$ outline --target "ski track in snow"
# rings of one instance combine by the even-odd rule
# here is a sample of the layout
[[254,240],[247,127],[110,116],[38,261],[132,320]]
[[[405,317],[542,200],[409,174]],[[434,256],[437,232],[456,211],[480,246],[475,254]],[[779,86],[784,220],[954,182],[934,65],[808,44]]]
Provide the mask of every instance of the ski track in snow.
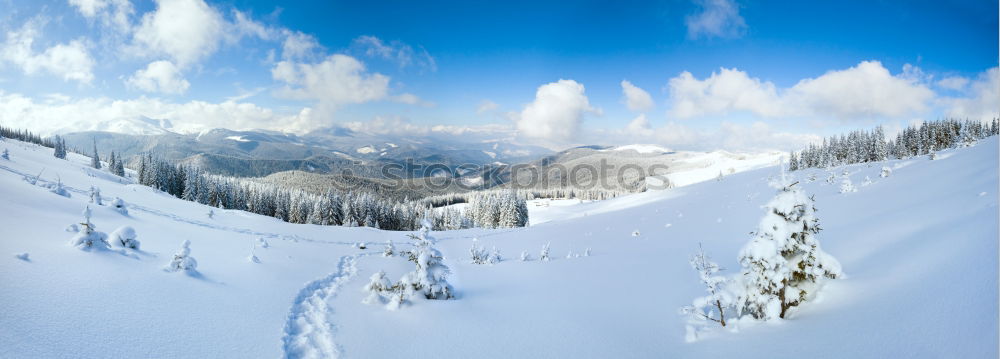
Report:
[[335,343],[333,336],[336,328],[331,319],[333,311],[328,301],[335,296],[342,285],[355,276],[357,272],[357,260],[361,257],[372,253],[362,253],[353,255],[342,256],[338,264],[339,270],[327,276],[308,283],[299,293],[292,305],[284,328],[283,343],[284,358],[336,358],[340,356],[340,346]]

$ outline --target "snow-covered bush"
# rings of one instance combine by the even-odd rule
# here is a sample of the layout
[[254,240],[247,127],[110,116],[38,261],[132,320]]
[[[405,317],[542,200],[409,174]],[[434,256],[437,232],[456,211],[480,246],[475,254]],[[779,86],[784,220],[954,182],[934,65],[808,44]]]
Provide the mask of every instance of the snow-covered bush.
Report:
[[57,182],[51,185],[50,192],[51,192],[58,195],[69,198],[71,197],[70,193],[64,188],[61,182],[61,179],[57,178]]
[[171,261],[164,269],[171,272],[180,271],[196,271],[197,266],[197,262],[194,258],[190,256],[190,240],[184,240],[181,244],[181,249],[176,253]]
[[865,176],[865,180],[863,181],[862,186],[867,186],[872,184],[873,182],[869,176]]
[[136,239],[137,237],[134,229],[129,226],[124,226],[117,229],[110,234],[109,237],[110,244],[115,247],[126,248],[138,250],[140,246],[140,242]]
[[14,254],[14,257],[20,260],[25,261],[29,261],[30,263],[29,253],[27,252],[21,252],[23,253],[18,253]]
[[796,184],[782,185],[777,194],[765,207],[765,215],[761,220],[752,240],[741,250],[739,258],[742,269],[741,277],[742,289],[740,304],[742,312],[757,319],[770,320],[785,317],[787,310],[813,298],[827,280],[841,276],[841,268],[836,259],[822,251],[815,236],[820,230],[819,221],[815,214],[814,199],[806,195]]
[[92,203],[98,205],[103,205],[99,188],[91,185],[90,190],[90,203]]
[[886,166],[883,166],[881,170],[880,177],[884,178],[889,177],[892,173],[892,169]]
[[10,160],[9,155],[9,153],[7,149],[5,148],[2,153],[1,155],[0,153],[0,158],[2,158],[5,160]]
[[92,212],[88,205],[83,212],[86,221],[80,223],[82,229],[70,240],[70,244],[84,250],[98,250],[108,248],[107,236],[105,233],[97,231],[94,225],[90,220]]
[[395,253],[395,248],[391,239],[390,239],[386,245],[383,252],[383,257],[390,257],[394,255]]
[[503,259],[501,255],[499,250],[494,246],[488,257],[487,262],[488,263],[492,265],[501,262]]
[[589,247],[585,249],[583,256],[587,257],[591,256],[591,247],[590,249]]
[[526,251],[522,251],[520,256],[520,260],[523,261],[530,261],[530,256],[528,252]]
[[392,297],[399,288],[390,282],[386,276],[385,272],[380,270],[380,271],[372,275],[368,284],[363,287],[363,291],[368,294],[362,302],[364,304],[380,304],[385,303],[388,299]]
[[490,256],[484,247],[479,246],[478,242],[478,238],[473,238],[472,243],[470,250],[471,262],[474,264],[486,264]]
[[550,243],[546,243],[542,248],[540,252],[539,259],[539,260],[544,261],[549,261],[550,259],[549,253],[550,251]]
[[690,266],[698,273],[700,280],[704,286],[708,295],[694,299],[692,305],[683,307],[680,312],[688,316],[688,322],[686,328],[686,340],[690,342],[696,340],[699,332],[706,330],[715,323],[725,328],[727,315],[732,320],[738,296],[731,292],[728,287],[732,282],[719,274],[722,268],[707,256],[699,243],[699,252],[690,259]]
[[636,237],[640,236],[640,231],[638,230],[634,230],[631,235],[634,237]]
[[209,219],[213,219],[215,214],[214,212],[215,211],[210,209],[206,214]]
[[127,210],[125,202],[120,198],[119,197],[115,197],[115,198],[111,203],[111,205],[115,210],[123,215],[128,215],[128,210]]
[[840,193],[849,193],[856,192],[857,190],[850,179],[848,177],[844,177],[841,183],[840,189]]

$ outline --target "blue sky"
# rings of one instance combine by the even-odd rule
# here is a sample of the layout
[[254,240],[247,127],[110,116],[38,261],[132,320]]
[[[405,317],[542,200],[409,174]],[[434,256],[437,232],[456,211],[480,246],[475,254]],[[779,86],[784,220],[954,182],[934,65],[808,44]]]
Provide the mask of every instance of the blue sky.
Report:
[[[648,142],[684,148],[717,147],[736,149],[792,148],[842,130],[882,124],[892,129],[917,121],[948,116],[987,118],[998,115],[998,3],[983,1],[751,1],[713,0],[633,2],[593,1],[557,2],[268,1],[132,0],[8,1],[1,1],[0,31],[6,33],[0,65],[0,122],[50,133],[89,129],[136,131],[125,123],[137,116],[171,120],[180,133],[215,127],[260,128],[301,133],[334,125],[374,132],[413,131],[503,137],[555,147],[586,143]],[[623,80],[640,89],[638,101],[625,94]]]

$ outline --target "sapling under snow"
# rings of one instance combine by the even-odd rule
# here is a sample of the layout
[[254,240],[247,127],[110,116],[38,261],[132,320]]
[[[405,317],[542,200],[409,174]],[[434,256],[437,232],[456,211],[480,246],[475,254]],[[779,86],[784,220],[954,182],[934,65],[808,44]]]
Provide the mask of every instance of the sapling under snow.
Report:
[[93,223],[91,223],[91,219],[92,211],[88,205],[83,212],[84,222],[80,223],[81,229],[71,240],[70,244],[84,250],[98,250],[108,248],[107,236],[105,233],[97,231]]
[[740,278],[743,286],[740,302],[742,312],[757,319],[770,320],[785,317],[789,309],[813,298],[827,280],[841,277],[840,262],[821,250],[819,243],[815,236],[820,230],[818,219],[815,215],[814,198],[806,195],[796,183],[781,185],[776,196],[765,207],[765,213],[753,238],[740,252],[739,259],[742,269]]
[[541,261],[549,261],[550,259],[549,254],[550,248],[550,243],[546,243],[542,248],[540,252],[539,259]]
[[140,246],[140,242],[136,239],[137,237],[135,230],[129,226],[123,226],[112,232],[109,236],[111,246],[138,250]]
[[171,261],[164,269],[167,271],[195,271],[197,267],[197,262],[194,258],[190,256],[190,246],[191,242],[188,240],[184,240],[181,244],[181,249],[176,253]]
[[732,320],[734,309],[737,303],[737,296],[732,293],[728,287],[732,282],[719,274],[722,268],[707,255],[699,243],[699,250],[690,260],[690,265],[698,274],[700,280],[704,286],[708,295],[696,298],[690,306],[686,306],[681,309],[682,314],[688,315],[688,319],[686,339],[692,341],[697,339],[698,332],[703,330],[712,323],[725,327],[727,317]]

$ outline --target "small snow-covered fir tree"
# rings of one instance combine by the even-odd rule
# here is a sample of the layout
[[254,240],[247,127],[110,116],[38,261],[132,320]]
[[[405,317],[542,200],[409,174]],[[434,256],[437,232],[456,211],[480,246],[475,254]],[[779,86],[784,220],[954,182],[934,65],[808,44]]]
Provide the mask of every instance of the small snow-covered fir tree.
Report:
[[494,246],[487,259],[487,263],[491,264],[495,264],[501,262],[503,259],[501,255],[499,250]]
[[380,270],[380,271],[372,275],[368,284],[363,287],[363,291],[368,294],[362,302],[364,304],[381,304],[387,302],[399,288],[390,282],[386,276],[385,272]]
[[213,219],[215,214],[214,211],[215,210],[210,209],[206,214],[209,219]]
[[478,242],[478,238],[473,238],[472,245],[470,249],[470,255],[472,264],[483,264],[487,263],[489,255],[484,247],[479,246]]
[[2,158],[5,160],[10,160],[9,155],[9,153],[7,149],[5,148],[2,153],[1,155],[0,153],[0,158]]
[[718,274],[723,269],[707,255],[699,243],[699,251],[690,260],[691,267],[698,273],[700,280],[704,286],[708,295],[694,299],[692,305],[683,307],[680,312],[688,316],[688,322],[686,328],[686,338],[689,342],[697,339],[698,333],[705,330],[713,323],[726,327],[726,318],[733,318],[734,307],[738,304],[737,297],[727,288],[731,281]]
[[136,231],[131,226],[123,226],[112,232],[109,236],[109,241],[112,247],[126,248],[138,250],[140,246],[140,243],[137,239]]
[[90,190],[90,203],[92,203],[98,205],[103,205],[99,188],[91,185]]
[[394,255],[395,253],[395,248],[393,243],[391,239],[387,242],[383,252],[383,257],[390,257]]
[[95,139],[94,143],[91,161],[91,166],[96,169],[101,169],[101,161],[97,151],[96,143]]
[[789,309],[813,298],[827,280],[842,276],[839,262],[821,250],[815,235],[820,231],[819,221],[815,214],[814,199],[806,195],[796,183],[779,185],[778,193],[765,207],[766,213],[752,239],[740,252],[739,259],[742,269],[741,277],[742,289],[740,304],[742,312],[757,319],[768,320],[784,318]]
[[164,269],[171,272],[178,271],[196,271],[197,266],[197,262],[194,258],[190,256],[190,246],[191,242],[188,240],[184,240],[181,244],[181,249],[176,253],[171,261]]
[[889,177],[892,173],[892,169],[886,166],[883,166],[880,173],[880,177],[884,178]]
[[51,185],[51,187],[50,192],[67,198],[71,197],[70,193],[64,188],[62,183],[61,182],[61,178],[57,177],[57,182]]
[[583,256],[587,257],[591,256],[591,247],[590,249],[589,247],[585,249]]
[[862,186],[867,186],[872,184],[873,183],[872,179],[868,176],[865,176],[865,178],[862,184]]
[[415,241],[415,249],[406,253],[410,261],[414,262],[416,266],[415,270],[404,275],[398,283],[406,294],[405,299],[411,298],[418,294],[422,295],[426,299],[452,299],[454,295],[454,289],[447,281],[447,277],[451,274],[451,270],[443,262],[443,255],[433,247],[433,237],[430,236],[431,222],[426,218],[421,221],[422,226],[416,235],[410,235]]
[[853,185],[852,181],[847,177],[844,177],[841,183],[840,189],[840,193],[849,193],[856,192],[857,188]]
[[522,251],[520,256],[520,260],[523,261],[530,261],[530,256],[528,252],[529,251]]
[[546,243],[542,248],[540,252],[539,259],[541,261],[549,261],[550,259],[550,253],[549,255],[550,249],[550,243]]
[[91,221],[92,211],[88,205],[83,212],[84,222],[80,223],[81,229],[71,240],[70,244],[84,250],[98,250],[108,248],[107,236],[105,233],[97,231],[95,225]]

